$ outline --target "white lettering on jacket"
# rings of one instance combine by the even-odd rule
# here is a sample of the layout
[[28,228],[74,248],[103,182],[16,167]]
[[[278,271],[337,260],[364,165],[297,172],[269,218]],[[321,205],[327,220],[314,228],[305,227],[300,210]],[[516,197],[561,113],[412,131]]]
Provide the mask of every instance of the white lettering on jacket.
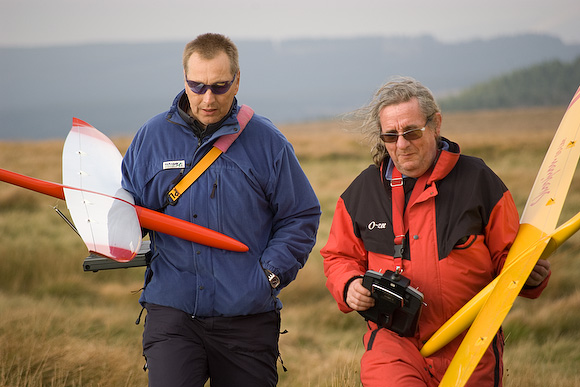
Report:
[[379,229],[385,229],[387,223],[385,222],[378,222],[372,221],[368,224],[367,228],[368,230],[372,230],[376,228]]

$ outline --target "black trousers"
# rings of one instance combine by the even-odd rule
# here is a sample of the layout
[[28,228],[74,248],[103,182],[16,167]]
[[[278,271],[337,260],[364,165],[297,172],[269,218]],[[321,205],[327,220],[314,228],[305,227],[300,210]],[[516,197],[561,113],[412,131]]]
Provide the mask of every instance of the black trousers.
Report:
[[149,387],[203,386],[209,378],[212,387],[239,386],[276,386],[278,379],[276,363],[279,355],[278,342],[280,331],[280,317],[278,311],[238,317],[224,317],[194,318],[182,311],[170,307],[148,304],[143,337],[143,352],[146,359],[149,376]]

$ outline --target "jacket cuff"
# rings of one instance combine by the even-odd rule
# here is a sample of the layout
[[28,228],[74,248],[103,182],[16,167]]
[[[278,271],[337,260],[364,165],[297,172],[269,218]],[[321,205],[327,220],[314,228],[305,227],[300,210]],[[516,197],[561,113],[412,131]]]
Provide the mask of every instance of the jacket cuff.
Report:
[[547,277],[537,286],[533,287],[524,285],[519,295],[523,297],[533,299],[538,298],[546,287],[547,287],[549,279],[551,275],[551,271],[550,271]]
[[352,309],[348,304],[346,301],[348,289],[351,283],[355,280],[359,278],[363,278],[365,276],[361,275],[357,275],[359,276],[355,276],[349,279],[346,283],[343,290],[343,301],[348,307]]

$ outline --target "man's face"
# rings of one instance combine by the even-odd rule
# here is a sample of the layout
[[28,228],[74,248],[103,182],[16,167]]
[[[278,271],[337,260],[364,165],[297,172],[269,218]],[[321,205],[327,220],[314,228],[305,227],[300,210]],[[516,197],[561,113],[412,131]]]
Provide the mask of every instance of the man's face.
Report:
[[238,91],[239,87],[239,71],[236,78],[230,89],[225,94],[214,94],[212,90],[208,89],[204,94],[197,94],[193,92],[187,83],[187,80],[202,83],[206,85],[212,85],[232,81],[235,75],[231,73],[230,62],[229,58],[224,51],[211,59],[206,59],[202,57],[197,53],[193,53],[188,61],[188,70],[186,74],[184,70],[185,80],[185,88],[189,101],[191,110],[190,114],[206,127],[207,125],[219,122],[228,113],[234,98]]
[[[398,136],[396,142],[388,143],[384,143],[389,155],[397,168],[401,173],[407,176],[417,178],[424,174],[434,162],[437,152],[437,137],[439,136],[441,124],[441,113],[436,113],[430,120],[429,125],[423,133],[422,137],[412,140],[407,140],[402,136]],[[392,132],[394,131],[400,134],[413,129],[423,128],[426,124],[427,119],[421,111],[417,99],[414,98],[409,101],[394,105],[390,105],[383,108],[379,113],[381,129],[382,133]]]

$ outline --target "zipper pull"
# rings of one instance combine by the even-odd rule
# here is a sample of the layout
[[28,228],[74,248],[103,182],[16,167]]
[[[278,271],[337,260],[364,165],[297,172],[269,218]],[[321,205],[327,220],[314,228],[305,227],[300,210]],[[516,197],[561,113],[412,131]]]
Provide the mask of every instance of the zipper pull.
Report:
[[217,188],[217,178],[213,185],[212,191],[210,195],[211,200],[212,199],[216,196],[215,195]]

